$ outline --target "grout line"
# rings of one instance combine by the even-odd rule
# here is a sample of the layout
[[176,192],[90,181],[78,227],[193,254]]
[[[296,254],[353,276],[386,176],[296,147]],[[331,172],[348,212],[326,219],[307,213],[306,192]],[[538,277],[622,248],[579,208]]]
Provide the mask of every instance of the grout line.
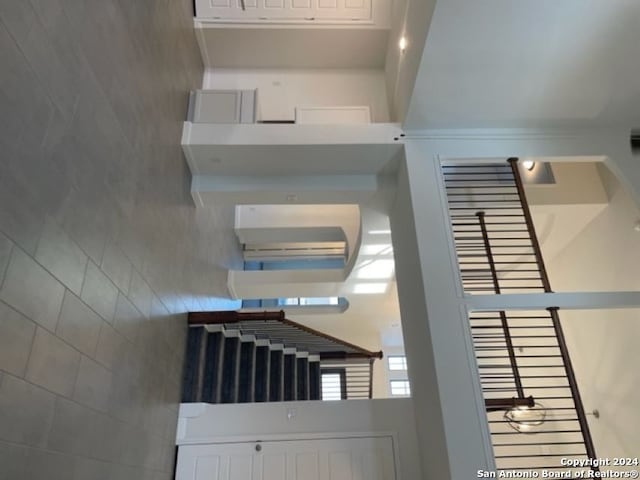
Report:
[[3,288],[4,284],[9,267],[10,262],[13,256],[13,252],[15,244],[9,238],[5,236],[10,243],[10,248],[8,249],[7,256],[7,261],[5,266],[1,272],[0,270],[0,291],[2,291],[2,286]]
[[89,263],[91,260],[89,256],[85,254],[87,258],[85,265],[83,277],[81,284],[80,289],[77,295],[77,296],[81,301],[82,303],[86,303],[82,300],[82,296],[84,289],[84,287],[86,282]]

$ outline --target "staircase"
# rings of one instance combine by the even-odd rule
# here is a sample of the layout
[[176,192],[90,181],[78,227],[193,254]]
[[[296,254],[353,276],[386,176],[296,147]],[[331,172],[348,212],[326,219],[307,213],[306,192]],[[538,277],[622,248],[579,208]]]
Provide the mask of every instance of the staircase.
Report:
[[188,332],[186,362],[183,380],[182,402],[229,403],[270,402],[322,399],[322,366],[331,366],[330,372],[341,371],[343,398],[371,398],[372,388],[372,366],[375,358],[381,358],[382,352],[372,352],[308,328],[284,318],[284,312],[264,312],[250,313],[228,312],[199,312],[189,314],[190,327]]

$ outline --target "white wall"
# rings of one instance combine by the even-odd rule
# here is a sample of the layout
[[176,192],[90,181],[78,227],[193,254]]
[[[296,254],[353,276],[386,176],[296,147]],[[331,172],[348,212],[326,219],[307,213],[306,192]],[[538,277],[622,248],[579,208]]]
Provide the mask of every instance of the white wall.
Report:
[[[593,310],[587,311],[561,310],[561,317],[586,410],[598,409],[601,414],[600,419],[588,418],[599,457],[636,456],[640,449],[640,433],[637,428],[640,423],[640,376],[636,366],[640,364],[640,349],[636,346],[640,335],[640,309],[622,309],[618,310]],[[640,291],[640,233],[632,228],[640,217],[640,211],[629,195],[605,168],[599,166],[610,197],[610,204],[562,250],[547,261],[552,287],[557,291],[609,291],[613,290]],[[562,223],[556,226],[562,230]]]
[[357,246],[357,241],[360,231],[360,209],[358,205],[237,205],[235,212],[235,227],[236,231],[252,228],[331,227],[341,227],[345,234],[349,249],[349,258],[354,253]]
[[[394,282],[390,285],[388,292],[382,295],[347,295],[350,304],[349,309],[338,315],[291,315],[287,318],[354,344],[371,351],[381,351],[387,353],[381,339],[380,333],[389,327],[400,323],[400,315],[397,296],[396,286]],[[386,357],[381,360],[376,359],[374,363],[373,398],[384,398],[389,397],[387,372],[385,368]]]
[[[566,231],[566,235],[574,236],[573,241],[555,256],[547,259],[553,287],[557,291],[640,291],[640,232],[633,230],[640,217],[640,211],[631,197],[604,166],[600,164],[599,169],[602,173],[610,196],[608,205],[580,232]],[[564,224],[558,223],[556,229],[561,230]]]
[[640,42],[640,4],[632,0],[585,1],[581,0],[541,0],[533,2],[524,1],[490,0],[479,2],[464,0],[437,1],[409,111],[405,120],[409,128],[597,127],[637,125],[640,119],[640,62],[628,60],[637,56],[637,46]]
[[[564,248],[590,223],[607,207],[609,200],[598,171],[596,159],[585,157],[585,161],[567,162],[558,162],[551,158],[534,160],[549,162],[556,182],[552,184],[525,184],[525,189],[528,201],[536,221],[536,231],[538,239],[545,253],[545,258],[551,258]],[[523,172],[526,181],[526,176],[529,172]]]
[[258,89],[258,120],[294,120],[294,110],[296,106],[341,106],[366,105],[370,107],[372,122],[389,122],[389,117],[385,85],[384,71],[380,70],[312,69],[206,69],[203,84],[203,89]]
[[[246,441],[262,439],[268,435],[319,433],[393,433],[397,434],[401,479],[406,480],[416,480],[422,478],[417,443],[413,403],[411,399],[392,399],[387,400],[352,400],[333,402],[295,402],[233,405],[205,405],[201,415],[194,418],[181,417],[177,441],[178,445],[193,442],[204,443],[208,440],[224,438],[228,441],[233,441],[233,437],[239,437]],[[288,412],[294,413],[293,419],[288,419]]]
[[[295,272],[278,271],[265,286],[258,277],[273,272],[236,272],[232,274],[234,285],[241,284],[235,280],[248,280],[251,275],[259,282],[251,287],[253,292],[262,292],[276,287],[277,281],[290,279],[295,274],[296,282],[288,282],[286,288],[288,297],[304,288],[313,290],[313,296],[321,296],[330,291],[335,295],[346,296],[350,305],[345,312],[320,315],[301,314],[291,311],[287,318],[372,351],[383,350],[380,332],[401,322],[396,287],[393,278],[371,281],[388,283],[387,291],[382,294],[353,294],[354,285],[368,281],[358,278],[358,267],[379,258],[393,260],[390,234],[370,234],[369,231],[383,231],[389,229],[388,217],[382,213],[368,209],[361,210],[358,205],[244,205],[236,207],[236,231],[241,232],[249,228],[270,228],[338,226],[344,230],[347,236],[351,255],[357,252],[356,266],[347,280],[332,284],[325,278],[324,284],[303,285],[298,275],[304,275],[307,279],[310,272]],[[374,362],[374,398],[385,398],[389,396],[387,373],[385,367],[386,359]],[[382,252],[374,254],[367,251],[367,246],[384,247]],[[357,249],[357,239],[360,233],[362,212],[362,248]],[[243,292],[250,285],[242,283]]]

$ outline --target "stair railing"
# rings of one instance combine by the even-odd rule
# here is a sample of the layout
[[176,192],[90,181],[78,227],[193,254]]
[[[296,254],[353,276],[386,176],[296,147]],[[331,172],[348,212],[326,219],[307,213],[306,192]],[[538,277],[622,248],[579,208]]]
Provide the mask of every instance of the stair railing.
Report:
[[[575,375],[556,307],[540,312],[475,312],[470,315],[470,324],[489,421],[497,467],[502,470],[531,470],[542,469],[559,471],[568,469],[559,461],[562,457],[597,459]],[[552,292],[516,158],[511,158],[504,163],[443,164],[443,170],[455,243],[464,291],[473,294],[497,294],[523,292]]]

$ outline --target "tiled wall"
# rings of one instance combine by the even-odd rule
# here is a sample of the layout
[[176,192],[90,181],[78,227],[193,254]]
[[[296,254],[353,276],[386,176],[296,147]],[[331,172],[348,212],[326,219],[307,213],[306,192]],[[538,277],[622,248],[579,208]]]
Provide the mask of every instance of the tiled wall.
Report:
[[193,33],[190,0],[85,1],[81,0],[0,0],[0,479],[171,479],[186,325],[185,311],[209,308],[216,297],[226,295],[224,266],[241,261],[232,231],[232,209],[217,209],[196,212],[189,195],[189,175],[178,143],[189,90],[201,86],[202,67]]

